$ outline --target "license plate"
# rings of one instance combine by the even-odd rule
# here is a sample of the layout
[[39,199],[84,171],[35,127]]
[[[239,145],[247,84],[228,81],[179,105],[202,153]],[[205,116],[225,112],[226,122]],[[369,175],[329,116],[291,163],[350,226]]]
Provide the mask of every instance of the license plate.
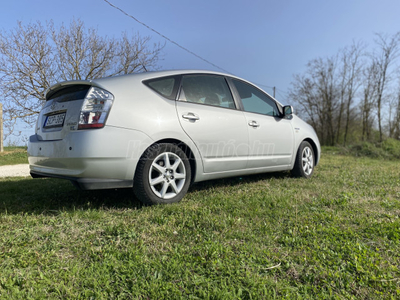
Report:
[[54,127],[62,127],[63,125],[66,113],[60,113],[62,114],[58,114],[47,116],[44,126],[45,128]]

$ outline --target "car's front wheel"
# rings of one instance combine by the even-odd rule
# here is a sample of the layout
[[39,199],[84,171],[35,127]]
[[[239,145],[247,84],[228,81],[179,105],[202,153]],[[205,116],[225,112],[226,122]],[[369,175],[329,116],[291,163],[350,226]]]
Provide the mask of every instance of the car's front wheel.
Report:
[[189,187],[191,179],[191,171],[190,164],[186,155],[180,148],[173,144],[166,143],[156,144],[148,148],[142,156],[138,164],[134,179],[134,193],[144,204],[161,204],[178,202],[184,197]]
[[303,141],[300,145],[297,152],[296,159],[294,166],[292,170],[292,175],[296,177],[300,177],[311,178],[312,174],[313,174],[315,162],[314,153],[313,149],[310,143],[306,141]]

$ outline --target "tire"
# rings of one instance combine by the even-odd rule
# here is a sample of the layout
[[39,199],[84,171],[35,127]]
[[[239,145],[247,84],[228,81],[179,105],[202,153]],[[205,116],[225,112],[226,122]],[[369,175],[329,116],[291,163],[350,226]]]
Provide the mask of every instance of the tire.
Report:
[[142,156],[139,162],[135,173],[133,186],[134,192],[138,199],[145,204],[153,205],[154,204],[163,204],[179,202],[183,198],[187,191],[191,182],[191,169],[190,164],[186,155],[180,148],[173,144],[165,143],[153,145],[146,150]]
[[303,141],[300,145],[298,149],[295,162],[294,167],[291,172],[294,177],[298,177],[311,178],[313,174],[315,165],[315,158],[313,149],[309,142],[305,141]]

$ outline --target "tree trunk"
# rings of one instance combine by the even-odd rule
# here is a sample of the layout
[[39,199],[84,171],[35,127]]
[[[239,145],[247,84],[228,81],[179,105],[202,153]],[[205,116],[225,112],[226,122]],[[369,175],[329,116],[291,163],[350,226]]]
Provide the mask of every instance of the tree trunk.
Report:
[[0,152],[3,152],[4,151],[3,144],[3,116],[2,103],[0,103]]

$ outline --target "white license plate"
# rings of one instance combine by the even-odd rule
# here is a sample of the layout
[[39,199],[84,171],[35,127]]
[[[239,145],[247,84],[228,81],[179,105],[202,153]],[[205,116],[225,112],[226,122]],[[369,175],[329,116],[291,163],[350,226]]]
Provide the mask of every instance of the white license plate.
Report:
[[63,126],[64,121],[66,113],[62,113],[60,114],[59,114],[47,116],[47,118],[44,125],[45,128],[52,127],[59,127]]

